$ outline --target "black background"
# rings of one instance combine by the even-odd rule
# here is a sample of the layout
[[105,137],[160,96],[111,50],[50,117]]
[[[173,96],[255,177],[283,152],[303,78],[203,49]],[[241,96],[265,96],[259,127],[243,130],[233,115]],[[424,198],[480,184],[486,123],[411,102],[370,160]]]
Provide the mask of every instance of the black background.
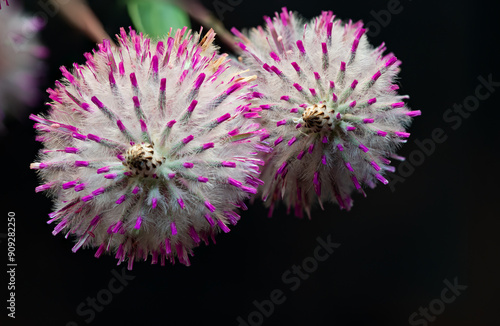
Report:
[[[445,279],[469,286],[428,325],[500,325],[500,267],[498,193],[497,188],[499,87],[455,130],[443,118],[444,112],[474,93],[480,75],[500,82],[497,14],[492,1],[419,1],[401,0],[402,11],[391,16],[391,21],[369,40],[376,46],[382,42],[402,61],[401,93],[410,95],[409,107],[423,111],[410,128],[412,136],[399,153],[406,156],[418,149],[414,141],[430,139],[434,128],[442,128],[448,138],[403,181],[394,184],[394,193],[388,185],[367,191],[368,197],[355,196],[355,204],[350,212],[340,211],[337,206],[327,205],[324,212],[316,206],[310,220],[287,216],[285,207],[279,207],[270,220],[260,202],[242,214],[242,221],[228,234],[219,235],[216,245],[197,247],[191,267],[150,265],[150,261],[136,264],[128,274],[136,277],[91,320],[90,325],[238,325],[237,316],[245,319],[256,309],[252,302],[269,300],[271,291],[281,289],[286,297],[285,302],[275,306],[272,316],[264,318],[262,325],[409,325],[408,316],[441,296]],[[38,183],[35,173],[28,168],[40,147],[34,140],[35,133],[27,116],[22,122],[10,121],[8,134],[1,139],[1,203],[3,218],[1,230],[6,230],[7,211],[16,213],[16,321],[6,318],[7,281],[1,283],[2,304],[0,320],[6,320],[7,325],[87,325],[88,315],[80,316],[76,310],[80,304],[107,287],[113,277],[112,270],[123,271],[111,255],[95,259],[93,250],[81,250],[75,255],[71,251],[74,242],[50,234],[54,226],[45,224],[52,202],[42,194],[34,194]],[[374,12],[387,9],[388,1],[302,1],[244,0],[222,16],[226,27],[251,27],[263,23],[262,15],[272,15],[284,5],[308,18],[318,15],[321,10],[331,10],[342,19],[375,21]],[[58,66],[84,62],[83,54],[96,47],[57,14],[50,18],[41,37],[50,50],[46,82],[40,88],[53,87],[54,81],[62,77]],[[280,279],[286,271],[313,254],[318,238],[328,238],[342,245],[293,291]],[[126,8],[112,1],[88,1],[110,35],[131,24]],[[37,1],[26,1],[26,7],[32,14],[43,10]],[[7,255],[7,242],[4,237],[0,246],[4,263]],[[32,112],[44,112],[47,108],[41,103]],[[203,1],[213,11],[213,1]]]

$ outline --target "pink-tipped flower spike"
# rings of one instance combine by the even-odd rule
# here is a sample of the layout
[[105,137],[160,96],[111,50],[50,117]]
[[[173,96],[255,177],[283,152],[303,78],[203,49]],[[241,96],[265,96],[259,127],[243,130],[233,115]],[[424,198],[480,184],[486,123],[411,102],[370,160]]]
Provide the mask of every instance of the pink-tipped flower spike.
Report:
[[253,29],[246,36],[233,28],[233,32],[239,40],[243,61],[258,76],[257,83],[250,98],[253,106],[261,108],[262,125],[269,133],[261,140],[274,148],[266,158],[266,166],[261,176],[265,183],[263,190],[263,198],[271,207],[271,214],[275,203],[281,199],[301,217],[305,209],[309,216],[311,203],[329,200],[338,203],[341,208],[350,209],[352,205],[351,193],[356,190],[364,194],[363,186],[373,187],[377,182],[387,183],[383,172],[391,169],[389,158],[394,158],[394,152],[410,136],[405,130],[413,116],[419,115],[421,111],[409,111],[403,101],[407,96],[398,95],[396,81],[400,62],[392,53],[384,55],[385,45],[374,48],[368,43],[362,23],[343,22],[334,18],[333,12],[325,12],[305,25],[298,16],[284,9],[273,19],[265,17],[266,27]]
[[37,90],[45,66],[43,60],[48,54],[48,50],[39,43],[38,33],[44,23],[38,18],[29,17],[23,14],[19,5],[15,3],[10,6],[0,11],[0,133],[4,131],[5,127],[3,123],[5,117],[11,117],[21,121],[29,106],[34,106],[41,97],[41,92]]
[[47,116],[31,116],[39,133],[38,139],[45,145],[38,161],[30,166],[38,171],[44,183],[36,191],[46,191],[55,196],[55,211],[51,213],[49,222],[57,221],[53,234],[63,231],[76,237],[75,252],[81,247],[97,247],[96,257],[105,252],[114,252],[119,263],[127,259],[130,269],[134,261],[152,255],[152,262],[177,259],[188,266],[192,248],[221,231],[228,232],[227,223],[235,224],[240,217],[234,210],[245,205],[241,202],[254,193],[261,161],[256,158],[259,127],[253,119],[245,117],[243,95],[255,77],[243,77],[229,65],[224,56],[218,56],[212,43],[215,35],[211,29],[200,42],[200,35],[184,29],[157,43],[132,30],[128,36],[122,28],[119,38],[120,49],[111,48],[109,41],[105,41],[94,54],[85,54],[87,61],[83,67],[75,63],[72,73],[62,66],[63,79],[54,90],[49,89],[51,110]]
[[[8,7],[9,5],[9,4],[8,0],[3,0]],[[2,0],[0,0],[0,9],[2,9],[2,4],[1,6]]]

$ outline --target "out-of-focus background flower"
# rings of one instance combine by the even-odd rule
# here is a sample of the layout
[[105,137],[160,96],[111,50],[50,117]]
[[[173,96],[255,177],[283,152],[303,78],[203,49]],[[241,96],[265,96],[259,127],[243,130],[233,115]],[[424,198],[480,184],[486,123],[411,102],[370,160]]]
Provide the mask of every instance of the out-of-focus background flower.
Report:
[[39,87],[46,69],[43,59],[49,55],[47,48],[39,43],[39,32],[44,23],[37,17],[32,17],[24,13],[18,2],[13,4],[0,12],[0,135],[5,135],[6,131],[5,123],[10,123],[7,121],[24,119],[29,107],[35,106],[42,98],[43,91]]
[[[218,236],[217,245],[197,248],[191,267],[179,265],[162,267],[136,262],[133,271],[127,271],[110,256],[94,259],[94,249],[71,253],[72,241],[51,234],[53,226],[46,224],[52,201],[33,191],[38,184],[36,175],[28,168],[40,147],[27,115],[46,111],[47,94],[32,108],[5,123],[7,132],[0,138],[1,170],[5,176],[0,200],[4,217],[0,230],[1,251],[6,258],[7,211],[16,213],[16,320],[8,319],[5,308],[0,318],[2,325],[194,325],[207,324],[230,325],[499,325],[497,310],[500,300],[499,227],[495,168],[499,159],[497,134],[500,85],[498,31],[493,3],[485,0],[471,0],[428,2],[404,0],[342,1],[209,0],[200,2],[229,29],[233,26],[242,29],[263,24],[263,15],[273,16],[284,5],[309,19],[320,14],[321,10],[332,10],[341,19],[363,20],[370,29],[367,36],[375,47],[383,42],[402,62],[400,93],[410,95],[408,106],[423,113],[410,128],[411,137],[399,153],[409,159],[399,165],[388,186],[367,190],[368,197],[354,196],[355,204],[351,212],[341,211],[334,205],[313,208],[311,221],[287,216],[285,206],[277,207],[271,220],[259,200],[242,214],[242,219],[230,233]],[[33,93],[45,90],[61,77],[60,67],[84,62],[83,53],[96,48],[94,37],[117,34],[122,26],[131,26],[130,6],[121,1],[87,1],[102,29],[84,33],[65,19],[60,7],[47,0],[24,1],[27,13],[44,21],[41,40],[51,53],[46,62],[46,78]],[[319,249],[324,256],[315,256],[316,248],[327,241],[338,244],[330,254],[325,249]],[[201,18],[194,19],[190,18],[192,29],[199,30]],[[11,0],[8,7],[2,2],[2,14],[9,11],[15,1]],[[7,299],[7,284],[3,284],[2,298]],[[230,45],[220,43],[223,51],[231,51]]]

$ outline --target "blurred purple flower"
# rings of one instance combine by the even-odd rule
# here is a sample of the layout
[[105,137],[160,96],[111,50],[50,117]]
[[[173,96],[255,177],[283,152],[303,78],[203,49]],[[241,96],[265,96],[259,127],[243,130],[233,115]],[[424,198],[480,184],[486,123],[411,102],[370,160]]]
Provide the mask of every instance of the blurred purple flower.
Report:
[[4,131],[5,127],[3,123],[4,117],[9,116],[20,120],[27,107],[35,105],[40,98],[41,93],[38,90],[39,81],[43,72],[44,64],[42,60],[48,56],[48,49],[39,44],[37,35],[43,24],[39,19],[29,17],[23,14],[20,7],[16,5],[12,5],[7,9],[0,11],[0,132]]

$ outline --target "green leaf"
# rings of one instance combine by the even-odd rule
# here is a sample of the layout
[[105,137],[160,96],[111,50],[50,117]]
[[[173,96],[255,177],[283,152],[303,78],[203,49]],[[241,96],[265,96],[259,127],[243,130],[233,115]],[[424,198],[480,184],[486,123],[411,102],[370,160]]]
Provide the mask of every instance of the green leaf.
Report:
[[190,29],[190,22],[188,14],[170,1],[168,0],[126,0],[128,12],[134,25],[135,29],[148,35],[153,38],[159,38],[165,36],[169,31],[172,26],[173,31],[179,28],[186,26]]

